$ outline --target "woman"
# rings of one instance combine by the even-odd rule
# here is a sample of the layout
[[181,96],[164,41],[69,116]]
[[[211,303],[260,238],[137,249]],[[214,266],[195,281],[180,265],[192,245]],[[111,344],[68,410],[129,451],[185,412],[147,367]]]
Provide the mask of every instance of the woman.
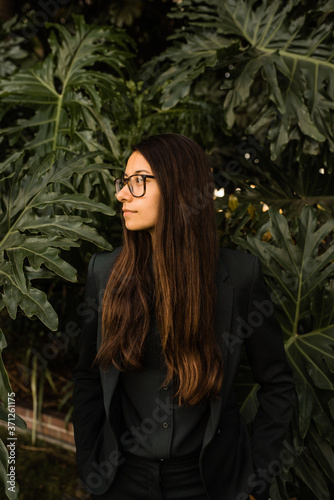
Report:
[[[74,426],[79,473],[93,500],[134,500],[151,499],[228,500],[267,499],[271,478],[280,468],[280,449],[292,412],[293,382],[285,357],[280,327],[273,316],[273,307],[265,288],[258,259],[250,255],[218,247],[213,200],[214,185],[206,155],[193,140],[177,134],[162,134],[143,140],[130,157],[122,179],[116,180],[116,196],[122,207],[124,230],[124,246],[114,251],[94,254],[89,265],[79,347],[79,360],[74,371]],[[244,346],[248,355],[256,382],[260,384],[258,408],[251,442],[236,406],[233,385]]]

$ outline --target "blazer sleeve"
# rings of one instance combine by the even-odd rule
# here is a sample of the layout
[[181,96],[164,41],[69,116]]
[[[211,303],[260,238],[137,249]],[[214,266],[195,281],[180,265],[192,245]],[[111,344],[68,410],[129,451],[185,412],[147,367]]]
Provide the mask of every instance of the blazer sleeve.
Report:
[[78,360],[73,372],[73,379],[74,383],[73,394],[73,423],[76,448],[76,456],[79,474],[83,480],[85,480],[83,470],[84,465],[87,461],[93,449],[106,417],[103,401],[103,394],[99,370],[98,366],[93,364],[97,349],[98,307],[98,293],[94,278],[94,265],[96,254],[94,254],[90,261],[88,269],[85,292],[84,301],[79,305],[78,312],[81,317],[81,331],[78,344]]
[[257,394],[259,405],[253,426],[252,449],[256,477],[252,484],[254,487],[252,493],[257,500],[267,500],[269,495],[270,482],[280,466],[279,457],[284,437],[290,422],[292,414],[294,397],[294,386],[292,374],[286,359],[281,328],[274,315],[274,307],[264,281],[262,273],[260,260],[256,257],[253,272],[253,276],[248,311],[247,323],[253,329],[245,342],[246,352],[252,368],[254,379],[260,386]]

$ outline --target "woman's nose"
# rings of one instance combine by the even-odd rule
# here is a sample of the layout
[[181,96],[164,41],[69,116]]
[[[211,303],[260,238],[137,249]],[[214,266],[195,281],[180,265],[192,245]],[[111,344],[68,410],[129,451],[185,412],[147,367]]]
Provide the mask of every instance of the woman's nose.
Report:
[[117,200],[120,202],[126,201],[132,198],[128,185],[125,185],[116,195]]

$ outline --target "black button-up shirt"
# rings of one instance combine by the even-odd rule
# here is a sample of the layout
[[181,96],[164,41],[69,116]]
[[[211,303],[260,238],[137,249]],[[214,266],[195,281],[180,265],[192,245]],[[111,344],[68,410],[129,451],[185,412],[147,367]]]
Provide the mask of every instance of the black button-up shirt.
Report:
[[162,352],[160,336],[154,321],[146,340],[144,359],[144,367],[142,371],[135,370],[123,372],[120,377],[121,389],[121,403],[124,428],[121,437],[121,445],[123,450],[149,459],[163,460],[199,452],[201,448],[209,413],[209,406],[208,402],[192,406],[178,406],[177,402],[173,397],[173,384],[162,386],[167,370]]

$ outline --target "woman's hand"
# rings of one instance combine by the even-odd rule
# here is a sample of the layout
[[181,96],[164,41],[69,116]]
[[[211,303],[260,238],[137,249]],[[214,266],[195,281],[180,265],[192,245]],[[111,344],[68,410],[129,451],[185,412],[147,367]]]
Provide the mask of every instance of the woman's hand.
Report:
[[249,496],[251,500],[256,500],[254,496],[250,494]]

